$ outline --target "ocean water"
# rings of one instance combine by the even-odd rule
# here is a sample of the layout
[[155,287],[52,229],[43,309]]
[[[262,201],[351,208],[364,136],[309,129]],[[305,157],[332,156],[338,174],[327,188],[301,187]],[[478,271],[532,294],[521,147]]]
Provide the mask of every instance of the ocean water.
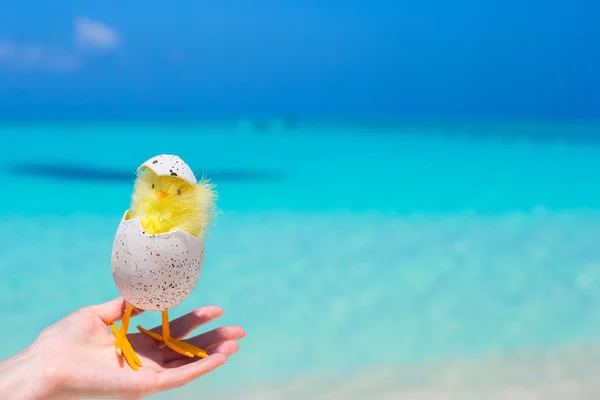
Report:
[[[19,334],[2,336],[0,358],[8,357],[31,343],[42,328],[78,308],[118,296],[110,271],[110,246],[120,218],[127,207],[135,168],[148,158],[161,153],[179,154],[199,175],[204,173],[218,186],[220,216],[207,238],[205,264],[196,291],[171,314],[176,317],[202,304],[220,304],[226,312],[217,324],[240,324],[248,331],[239,351],[225,367],[184,388],[154,398],[222,397],[233,389],[253,388],[259,398],[348,398],[361,392],[356,387],[334,392],[349,382],[362,387],[391,386],[380,398],[398,393],[398,376],[413,368],[428,374],[427,365],[443,362],[447,370],[473,372],[458,367],[466,361],[505,357],[509,360],[489,373],[494,377],[523,352],[553,353],[569,347],[593,349],[600,334],[600,196],[600,125],[590,123],[488,124],[469,122],[410,124],[332,124],[300,122],[295,126],[256,129],[243,122],[85,122],[0,124],[3,153],[0,169],[5,190],[0,203],[0,303],[3,321]],[[137,317],[144,327],[160,323],[159,313]],[[297,387],[312,387],[311,395]]]

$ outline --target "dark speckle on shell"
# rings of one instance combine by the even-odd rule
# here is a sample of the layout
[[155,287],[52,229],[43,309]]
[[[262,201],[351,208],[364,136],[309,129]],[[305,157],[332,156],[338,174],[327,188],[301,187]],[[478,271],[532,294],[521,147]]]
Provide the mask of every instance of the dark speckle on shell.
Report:
[[[188,296],[195,286],[198,280],[204,257],[204,240],[194,238],[190,235],[182,234],[169,236],[153,235],[144,235],[142,229],[137,220],[130,220],[121,222],[114,242],[112,256],[113,275],[118,288],[128,302],[141,309],[158,311],[175,307],[183,301]],[[149,252],[155,256],[148,257]]]

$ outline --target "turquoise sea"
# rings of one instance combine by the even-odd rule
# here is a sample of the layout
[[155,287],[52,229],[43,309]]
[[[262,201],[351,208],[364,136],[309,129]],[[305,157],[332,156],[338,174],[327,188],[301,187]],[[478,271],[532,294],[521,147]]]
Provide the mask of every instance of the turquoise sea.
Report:
[[[235,388],[279,388],[255,398],[292,399],[281,387],[315,379],[369,381],[384,367],[400,371],[437,362],[452,367],[454,360],[476,360],[528,351],[548,353],[571,347],[594,347],[600,336],[600,189],[600,124],[589,122],[516,122],[446,121],[403,123],[299,122],[255,125],[252,121],[185,122],[74,122],[4,123],[0,126],[2,154],[0,172],[3,189],[0,204],[0,311],[6,328],[0,343],[0,360],[28,346],[44,327],[80,307],[109,300],[118,295],[110,270],[111,245],[120,217],[128,205],[134,170],[149,157],[165,153],[180,155],[199,175],[206,174],[218,187],[220,216],[207,238],[205,263],[198,286],[189,298],[171,314],[175,317],[203,304],[220,304],[226,312],[217,324],[240,324],[248,331],[239,351],[222,369],[182,389],[154,398],[202,398],[218,397]],[[160,323],[160,313],[148,313],[137,320],[146,327]],[[333,398],[313,384],[313,398]]]

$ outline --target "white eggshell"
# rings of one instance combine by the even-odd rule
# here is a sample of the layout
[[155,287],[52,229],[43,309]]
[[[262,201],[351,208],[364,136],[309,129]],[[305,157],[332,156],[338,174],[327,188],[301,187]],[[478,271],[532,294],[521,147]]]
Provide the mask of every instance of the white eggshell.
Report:
[[138,169],[147,168],[151,170],[159,176],[176,176],[184,180],[193,185],[197,182],[196,178],[192,170],[179,156],[165,154],[153,157],[142,164]]
[[197,283],[203,263],[204,251],[204,236],[196,237],[180,229],[171,232],[149,235],[145,233],[138,219],[126,219],[127,211],[123,217],[118,228],[113,244],[112,253],[112,273],[117,287],[122,296],[131,304],[140,309],[154,311],[161,311],[173,308],[185,300]]

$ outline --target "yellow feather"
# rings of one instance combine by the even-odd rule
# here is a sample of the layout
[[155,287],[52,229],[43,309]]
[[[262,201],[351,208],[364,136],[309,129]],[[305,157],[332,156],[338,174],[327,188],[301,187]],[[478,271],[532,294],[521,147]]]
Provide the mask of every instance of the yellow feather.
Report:
[[[180,178],[171,176],[158,176],[149,169],[142,169],[138,174],[133,191],[129,218],[139,218],[141,225],[147,234],[156,234],[168,232],[178,228],[188,232],[197,237],[202,234],[210,223],[214,215],[214,207],[216,196],[213,185],[203,178],[193,185]],[[159,196],[161,190],[164,197]]]

